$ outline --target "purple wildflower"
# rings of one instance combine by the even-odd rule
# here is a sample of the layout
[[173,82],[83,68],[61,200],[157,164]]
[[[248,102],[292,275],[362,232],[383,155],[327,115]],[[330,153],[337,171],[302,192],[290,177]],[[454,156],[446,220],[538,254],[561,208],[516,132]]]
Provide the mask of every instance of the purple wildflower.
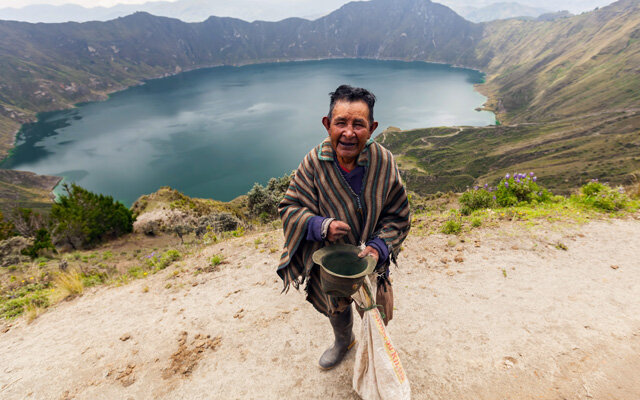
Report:
[[507,187],[508,189],[509,185],[508,182],[505,181],[505,187]]
[[494,200],[496,200],[496,196],[494,194],[493,199]]
[[484,185],[485,190],[486,189],[488,188],[488,184],[486,182]]
[[509,179],[510,178],[510,174],[508,172],[505,177],[505,179]]
[[532,178],[533,182],[536,182],[537,181],[537,177],[535,176]]
[[534,176],[534,172],[530,172],[529,176],[530,175],[532,178]]
[[476,190],[476,191],[480,188],[477,186],[478,185],[474,186],[474,190]]

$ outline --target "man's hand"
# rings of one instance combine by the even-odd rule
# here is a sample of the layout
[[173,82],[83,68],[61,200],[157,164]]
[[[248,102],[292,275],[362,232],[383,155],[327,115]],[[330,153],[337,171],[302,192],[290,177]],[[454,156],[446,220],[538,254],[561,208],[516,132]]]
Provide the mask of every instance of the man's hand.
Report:
[[367,256],[368,255],[372,256],[376,261],[376,265],[379,259],[379,254],[377,250],[371,246],[367,246],[363,251],[358,254],[358,256],[362,258]]
[[334,220],[330,223],[327,234],[327,238],[331,243],[341,238],[345,235],[350,232],[350,228],[348,224],[338,220]]

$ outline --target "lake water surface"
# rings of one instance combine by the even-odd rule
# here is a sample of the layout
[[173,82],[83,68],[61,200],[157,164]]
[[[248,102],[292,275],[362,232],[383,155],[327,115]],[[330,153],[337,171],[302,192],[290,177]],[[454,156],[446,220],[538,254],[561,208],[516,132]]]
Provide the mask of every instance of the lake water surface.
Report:
[[270,177],[281,176],[296,168],[304,155],[327,136],[320,119],[328,112],[329,92],[344,83],[367,88],[376,95],[375,118],[379,123],[377,134],[391,125],[405,129],[453,125],[489,125],[496,121],[492,113],[475,111],[486,99],[473,89],[473,84],[482,82],[483,75],[476,71],[420,62],[357,60],[325,60],[203,69],[149,82],[112,95],[107,101],[82,104],[74,109],[40,114],[38,122],[24,126],[18,135],[13,155],[2,163],[0,167],[61,176],[92,191],[110,195],[128,205],[141,195],[150,193],[167,184],[190,196],[210,198],[226,201],[247,192],[255,182],[265,183]]

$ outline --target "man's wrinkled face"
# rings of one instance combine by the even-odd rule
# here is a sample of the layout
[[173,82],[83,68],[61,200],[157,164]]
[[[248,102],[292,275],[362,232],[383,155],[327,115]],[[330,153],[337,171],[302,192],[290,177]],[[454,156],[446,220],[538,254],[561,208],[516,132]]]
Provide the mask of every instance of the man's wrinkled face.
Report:
[[330,137],[332,146],[341,164],[349,164],[355,161],[376,128],[378,124],[377,122],[369,123],[369,109],[367,104],[363,101],[347,102],[349,101],[339,101],[334,104],[331,121],[326,117],[323,118],[323,123]]

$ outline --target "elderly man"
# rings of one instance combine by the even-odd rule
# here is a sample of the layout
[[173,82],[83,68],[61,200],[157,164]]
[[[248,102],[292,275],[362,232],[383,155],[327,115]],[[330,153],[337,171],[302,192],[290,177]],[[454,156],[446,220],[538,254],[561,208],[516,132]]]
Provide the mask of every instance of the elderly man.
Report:
[[391,261],[395,263],[401,244],[408,234],[410,223],[408,199],[394,160],[391,153],[370,137],[379,124],[373,118],[375,96],[365,89],[342,85],[332,92],[329,113],[321,120],[329,136],[306,155],[297,170],[279,207],[279,212],[283,222],[285,245],[277,272],[284,282],[284,292],[293,284],[296,289],[306,280],[307,299],[320,312],[328,316],[335,335],[334,344],[324,352],[319,361],[321,368],[328,369],[338,364],[355,342],[352,331],[352,299],[327,295],[321,290],[319,266],[313,263],[312,253],[329,243],[366,244],[359,257],[370,255],[376,259],[379,279],[388,281],[389,266]]

